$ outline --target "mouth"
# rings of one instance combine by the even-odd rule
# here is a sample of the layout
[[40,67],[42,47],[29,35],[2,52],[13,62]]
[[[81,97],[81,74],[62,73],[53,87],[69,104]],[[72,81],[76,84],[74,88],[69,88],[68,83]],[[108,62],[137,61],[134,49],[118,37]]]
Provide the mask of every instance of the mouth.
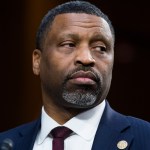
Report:
[[89,71],[84,72],[86,71],[79,71],[74,73],[73,73],[70,78],[70,80],[69,78],[70,83],[78,85],[92,85],[96,84],[97,80],[97,77],[96,76],[93,72]]

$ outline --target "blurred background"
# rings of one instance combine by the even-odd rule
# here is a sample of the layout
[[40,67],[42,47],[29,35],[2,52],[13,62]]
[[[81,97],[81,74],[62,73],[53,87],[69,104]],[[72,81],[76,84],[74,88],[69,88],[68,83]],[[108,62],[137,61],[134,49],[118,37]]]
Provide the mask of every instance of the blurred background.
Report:
[[[40,114],[42,102],[41,97],[40,81],[38,77],[34,76],[32,72],[32,52],[35,47],[35,34],[42,18],[47,11],[58,4],[65,2],[65,0],[17,0],[13,1],[1,1],[0,6],[1,13],[0,22],[0,80],[1,80],[0,84],[1,88],[0,92],[1,96],[0,101],[0,118],[1,122],[0,127],[0,131],[4,131],[19,125],[36,119]],[[132,0],[88,0],[100,8],[108,15],[115,28],[116,34],[115,57],[112,86],[107,99],[114,109],[124,114],[134,116],[145,120],[150,121],[149,91],[150,81],[150,27],[150,17],[148,1],[146,0],[140,1]]]

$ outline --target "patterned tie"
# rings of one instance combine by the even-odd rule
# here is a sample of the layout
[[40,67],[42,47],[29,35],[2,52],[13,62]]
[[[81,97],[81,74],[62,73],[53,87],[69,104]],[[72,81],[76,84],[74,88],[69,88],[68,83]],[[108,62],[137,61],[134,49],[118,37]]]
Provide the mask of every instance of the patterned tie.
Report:
[[66,127],[61,126],[59,127],[54,128],[51,132],[51,134],[53,138],[53,144],[52,142],[53,147],[52,150],[64,150],[64,141],[72,132],[72,130],[71,130]]

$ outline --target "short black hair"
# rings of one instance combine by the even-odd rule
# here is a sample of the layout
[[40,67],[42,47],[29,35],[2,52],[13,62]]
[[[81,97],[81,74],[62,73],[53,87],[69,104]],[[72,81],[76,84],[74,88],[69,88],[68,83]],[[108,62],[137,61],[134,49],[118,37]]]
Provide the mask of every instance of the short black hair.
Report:
[[44,17],[41,22],[41,23],[37,32],[36,39],[36,48],[40,50],[42,50],[43,44],[46,36],[47,30],[48,28],[49,30],[51,26],[55,17],[60,14],[69,13],[84,13],[99,16],[97,17],[101,17],[105,20],[106,20],[110,27],[110,29],[114,39],[115,39],[115,35],[113,26],[112,26],[111,22],[106,14],[103,13],[99,8],[92,4],[88,2],[84,1],[80,1],[76,0],[78,1],[73,1],[67,2],[57,6],[54,8],[48,11],[48,12]]

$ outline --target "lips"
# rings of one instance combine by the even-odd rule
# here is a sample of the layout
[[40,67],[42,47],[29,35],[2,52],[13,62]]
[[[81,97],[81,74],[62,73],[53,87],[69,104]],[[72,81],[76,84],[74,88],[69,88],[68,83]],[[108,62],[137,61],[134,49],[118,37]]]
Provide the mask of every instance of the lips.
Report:
[[86,85],[84,84],[88,85],[91,85],[96,84],[97,80],[96,75],[90,71],[85,71],[87,72],[83,71],[79,71],[74,73],[73,73],[70,78],[70,82],[74,84],[79,84]]

